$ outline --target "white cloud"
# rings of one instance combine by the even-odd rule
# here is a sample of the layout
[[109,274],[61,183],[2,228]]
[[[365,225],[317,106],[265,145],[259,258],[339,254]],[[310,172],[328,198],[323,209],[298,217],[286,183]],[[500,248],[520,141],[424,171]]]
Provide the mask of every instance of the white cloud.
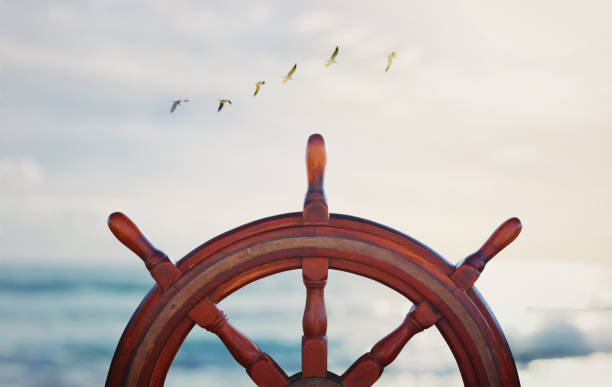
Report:
[[33,158],[26,156],[19,156],[17,157],[12,157],[0,158],[0,186],[2,186],[4,191],[14,189],[19,189],[30,188],[39,184],[43,181],[44,175],[43,169]]
[[296,19],[295,24],[295,28],[297,32],[303,35],[308,35],[313,33],[324,32],[330,29],[334,22],[334,17],[330,12],[322,9],[310,10],[299,15]]

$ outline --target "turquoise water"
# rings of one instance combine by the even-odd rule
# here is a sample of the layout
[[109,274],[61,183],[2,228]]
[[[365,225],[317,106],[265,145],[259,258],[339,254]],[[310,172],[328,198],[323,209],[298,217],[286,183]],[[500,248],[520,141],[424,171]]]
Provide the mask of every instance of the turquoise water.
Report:
[[[8,265],[0,274],[0,329],[3,333],[0,345],[0,386],[88,386],[103,385],[118,340],[133,311],[154,283],[144,267],[123,267],[52,265]],[[594,285],[612,277],[612,271],[607,267],[548,265],[543,267],[556,278],[578,274],[584,281],[583,295],[563,296],[563,284],[535,287],[526,274],[524,289],[508,286],[510,274],[519,269],[517,265],[497,265],[496,269],[488,269],[478,285],[502,324],[519,365],[522,380],[538,380],[535,366],[541,363],[551,367],[562,359],[576,359],[572,364],[612,364],[612,357],[607,357],[612,350],[612,313],[604,307],[612,298],[610,282],[599,287]],[[332,270],[326,289],[326,300],[328,315],[329,369],[340,374],[355,360],[402,321],[411,304],[396,293],[372,281]],[[301,322],[305,293],[299,270],[275,275],[247,286],[220,303],[231,322],[274,358],[289,375],[300,371]],[[229,385],[251,385],[250,379],[213,334],[196,327],[189,335],[173,362],[166,384],[171,386],[224,384]],[[455,362],[441,337],[434,328],[416,336],[384,374],[377,385],[388,386],[411,384],[459,386],[461,382]],[[581,305],[569,297],[581,299]]]

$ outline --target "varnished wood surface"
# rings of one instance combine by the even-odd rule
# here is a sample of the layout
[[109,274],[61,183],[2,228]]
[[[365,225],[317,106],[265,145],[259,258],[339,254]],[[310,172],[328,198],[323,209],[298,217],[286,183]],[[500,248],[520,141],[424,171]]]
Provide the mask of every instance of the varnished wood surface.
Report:
[[323,186],[325,169],[327,160],[325,146],[325,142],[322,136],[318,134],[314,134],[309,137],[307,144],[306,157],[307,181],[308,181],[307,192],[305,199],[305,206],[309,203],[315,200],[325,201]]
[[[418,254],[424,247],[409,239],[398,238],[401,244],[383,237],[386,230],[368,234],[368,238],[363,238],[364,231],[358,231],[360,222],[353,219],[352,228],[341,229],[333,226],[271,228],[271,231],[259,232],[218,250],[208,246],[202,247],[216,251],[199,266],[185,273],[175,286],[184,292],[175,293],[173,288],[166,292],[159,304],[185,305],[185,309],[176,308],[172,311],[157,310],[154,314],[157,323],[150,324],[148,330],[150,334],[157,332],[143,342],[150,340],[156,341],[167,327],[181,322],[180,314],[188,315],[190,306],[207,294],[215,295],[215,302],[229,295],[218,290],[233,291],[262,276],[285,270],[299,268],[301,264],[300,257],[311,256],[327,256],[330,268],[343,270],[370,277],[388,285],[416,302],[427,299],[440,308],[441,313],[451,324],[447,324],[447,329],[455,331],[452,335],[465,338],[450,344],[454,353],[459,353],[462,358],[477,358],[489,364],[488,368],[482,363],[477,367],[470,363],[465,380],[475,380],[482,385],[501,385],[499,378],[488,374],[497,370],[494,359],[508,350],[505,342],[494,345],[503,347],[503,351],[492,351],[490,342],[497,343],[500,339],[494,336],[487,320],[475,322],[468,309],[474,308],[474,301],[442,270],[436,265],[429,263]],[[143,354],[132,357],[143,360],[158,356],[153,353]],[[251,273],[240,282],[240,273]],[[200,259],[196,250],[189,258]],[[512,380],[512,375],[501,375],[506,379]],[[348,226],[348,221],[344,219],[344,227]],[[262,229],[262,224],[257,224],[258,229]],[[332,214],[330,224],[335,219]],[[279,222],[277,217],[271,222]],[[478,317],[482,313],[476,309]],[[148,344],[149,349],[155,345]],[[143,361],[142,366],[147,367]]]
[[301,259],[303,278],[306,289],[306,299],[303,317],[302,358],[302,377],[325,377],[327,374],[327,319],[324,295],[324,289],[327,281],[328,273],[328,259],[319,257],[306,257]]
[[307,191],[304,202],[303,215],[303,224],[325,224],[329,221],[328,208],[323,187],[325,168],[327,159],[324,140],[322,136],[318,134],[314,134],[309,137],[307,144],[306,157],[307,179],[308,182]]

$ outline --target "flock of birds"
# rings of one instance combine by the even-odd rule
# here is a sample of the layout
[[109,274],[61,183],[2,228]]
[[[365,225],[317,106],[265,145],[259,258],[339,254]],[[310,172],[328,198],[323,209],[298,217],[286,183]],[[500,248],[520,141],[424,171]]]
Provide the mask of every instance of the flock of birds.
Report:
[[[324,66],[328,67],[336,62],[336,58],[339,52],[339,46],[337,46],[333,52],[330,57],[327,61]],[[170,113],[173,113],[181,103],[185,102],[189,102],[189,99],[179,99],[173,101],[170,109]],[[294,64],[290,71],[283,77],[282,82],[285,83],[291,79],[297,68],[297,64]],[[387,65],[384,71],[387,72],[390,68],[393,60],[396,56],[396,52],[394,51],[387,56]],[[232,104],[231,100],[227,99],[219,99],[219,105],[217,110],[219,113],[226,103]],[[265,85],[265,81],[258,81],[255,86],[255,90],[253,96],[256,96],[259,92],[263,85]]]

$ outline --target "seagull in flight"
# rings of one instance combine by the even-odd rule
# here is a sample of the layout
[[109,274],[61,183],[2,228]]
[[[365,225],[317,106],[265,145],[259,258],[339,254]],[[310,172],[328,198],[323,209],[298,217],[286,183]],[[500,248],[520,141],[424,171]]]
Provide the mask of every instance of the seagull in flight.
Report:
[[220,99],[219,102],[220,100],[219,108],[218,106],[218,111],[220,111],[223,107],[225,103],[227,103],[232,104],[231,100],[227,99]]
[[292,76],[295,71],[296,71],[297,65],[298,64],[294,64],[294,65],[291,70],[290,70],[286,76],[284,76],[282,81],[283,83],[287,82],[287,81],[292,79]]
[[385,72],[387,72],[388,71],[391,65],[393,60],[396,56],[396,52],[394,51],[387,57],[388,61],[387,66],[386,65]]
[[330,58],[327,61],[325,65],[325,67],[327,67],[334,63],[336,63],[335,59],[338,54],[339,48],[337,45],[336,47]]
[[183,102],[189,102],[189,100],[187,99],[178,99],[180,100],[176,100],[172,101],[172,105],[170,111],[170,113],[172,113],[176,110],[177,106],[181,104]]
[[265,81],[258,81],[256,84],[256,88],[254,93],[253,96],[257,95],[257,94],[262,86],[265,84]]

